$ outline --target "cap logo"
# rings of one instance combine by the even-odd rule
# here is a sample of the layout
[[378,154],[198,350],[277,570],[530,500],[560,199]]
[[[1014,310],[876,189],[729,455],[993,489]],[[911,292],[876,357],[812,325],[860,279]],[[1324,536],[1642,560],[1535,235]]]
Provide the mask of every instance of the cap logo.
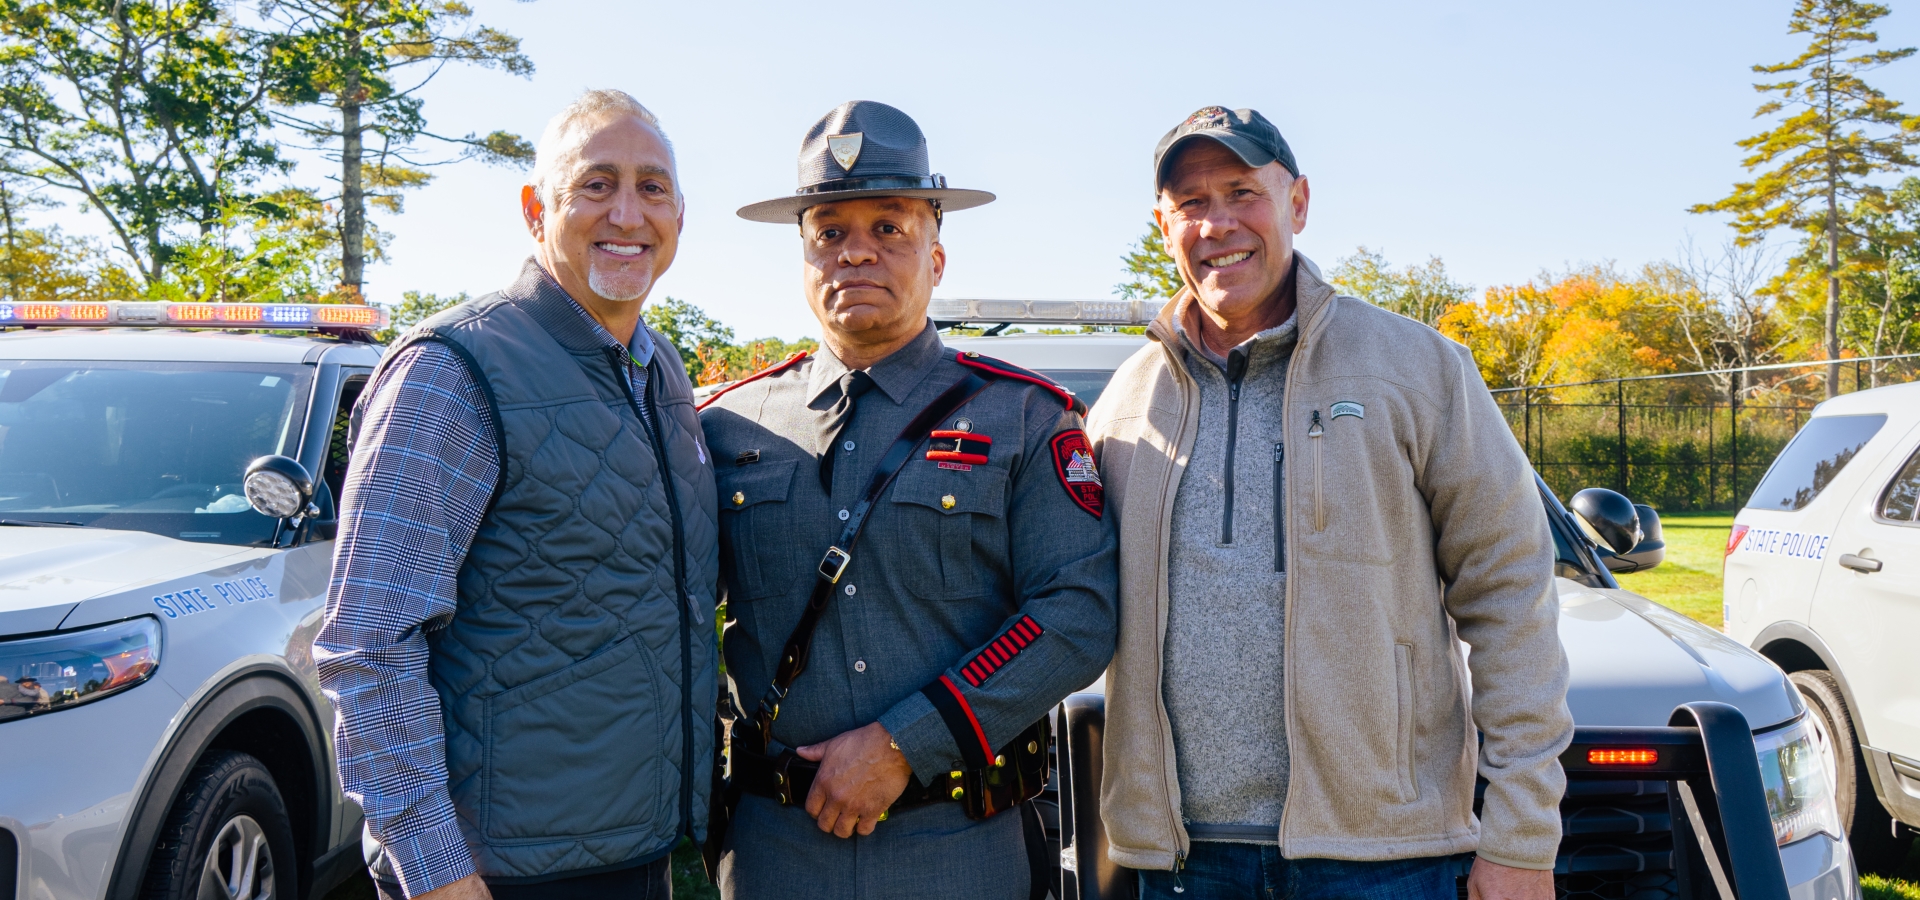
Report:
[[847,134],[828,136],[827,141],[830,152],[836,162],[846,171],[851,171],[859,156],[864,138],[862,133],[857,132]]
[[1183,127],[1202,124],[1215,125],[1222,124],[1229,115],[1229,111],[1223,107],[1217,106],[1209,106],[1196,111],[1183,123]]

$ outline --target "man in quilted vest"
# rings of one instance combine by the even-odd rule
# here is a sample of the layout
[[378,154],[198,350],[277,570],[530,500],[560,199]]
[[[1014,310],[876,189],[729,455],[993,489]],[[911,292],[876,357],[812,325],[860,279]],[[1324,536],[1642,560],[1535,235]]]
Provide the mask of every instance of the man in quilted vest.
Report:
[[713,473],[691,399],[691,386],[671,343],[639,322],[648,293],[673,260],[684,209],[671,146],[654,116],[624,92],[591,90],[555,118],[542,138],[533,179],[520,198],[535,249],[511,287],[434,316],[396,342],[360,398],[324,627],[314,643],[322,683],[337,709],[335,733],[342,787],[365,810],[367,861],[384,898],[648,898],[669,896],[668,853],[684,837],[702,837],[706,819],[717,667],[712,615],[718,574]]

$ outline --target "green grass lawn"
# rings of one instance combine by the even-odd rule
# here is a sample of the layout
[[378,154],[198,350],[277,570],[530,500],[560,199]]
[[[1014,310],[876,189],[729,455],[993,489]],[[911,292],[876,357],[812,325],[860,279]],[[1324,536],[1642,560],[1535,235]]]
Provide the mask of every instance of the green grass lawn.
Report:
[[718,900],[719,895],[716,888],[708,881],[699,848],[690,841],[685,839],[674,852],[671,864],[672,884],[672,895],[675,900]]
[[1734,515],[1724,512],[1673,512],[1660,515],[1667,550],[1662,564],[1650,571],[1617,576],[1621,586],[1717,629],[1722,626],[1722,563],[1726,541]]
[[1865,900],[1920,900],[1920,841],[1916,841],[1910,850],[1906,859],[1895,871],[1884,874],[1871,874],[1863,875],[1860,882]]

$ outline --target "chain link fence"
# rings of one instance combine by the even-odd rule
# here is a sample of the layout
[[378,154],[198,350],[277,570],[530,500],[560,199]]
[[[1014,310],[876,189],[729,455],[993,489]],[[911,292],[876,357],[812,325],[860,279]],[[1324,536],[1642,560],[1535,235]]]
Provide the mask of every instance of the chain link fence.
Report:
[[[1820,402],[1828,363],[1821,361],[1493,390],[1495,398],[1527,455],[1548,485],[1563,498],[1586,487],[1607,487],[1661,510],[1731,510],[1740,508],[1778,454]],[[1920,379],[1920,353],[1843,361],[1841,387],[1848,392]]]

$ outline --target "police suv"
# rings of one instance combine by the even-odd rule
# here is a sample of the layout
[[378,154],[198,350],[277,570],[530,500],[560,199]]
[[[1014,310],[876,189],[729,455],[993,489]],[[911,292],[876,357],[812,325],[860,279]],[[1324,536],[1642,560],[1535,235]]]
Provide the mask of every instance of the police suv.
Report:
[[[1563,838],[1555,871],[1560,896],[1611,900],[1740,896],[1843,900],[1859,896],[1856,873],[1835,802],[1832,760],[1821,749],[1830,731],[1773,663],[1737,641],[1618,586],[1612,573],[1651,569],[1665,554],[1657,514],[1611,491],[1593,488],[1575,495],[1570,510],[1536,478],[1555,541],[1561,636],[1572,669],[1568,702],[1576,722],[1575,742],[1561,758],[1570,782],[1562,804]],[[1138,326],[1152,320],[1157,306],[1137,301],[934,300],[928,314],[941,326],[984,325],[984,335],[948,337],[948,346],[990,355],[1046,374],[1093,404],[1116,368],[1148,339],[1121,333],[1002,333],[1010,326]],[[1107,859],[1098,809],[1103,683],[1070,697],[1056,713],[1057,792],[1041,808],[1061,854],[1059,898],[1066,900],[1133,897],[1133,879]],[[1911,414],[1897,430],[1911,450],[1916,435]],[[1909,529],[1908,556],[1920,559],[1920,530]],[[1911,393],[1906,406],[1920,413],[1920,393]]]
[[130,900],[137,897],[240,900],[317,895],[360,867],[360,812],[338,789],[330,736],[333,713],[318,684],[310,648],[320,624],[344,469],[346,416],[380,356],[368,333],[385,325],[385,312],[365,305],[108,303],[0,303],[0,900]]
[[1725,548],[1724,609],[1726,632],[1779,664],[1802,696],[1826,767],[1837,781],[1837,811],[1864,869],[1892,867],[1906,854],[1912,828],[1920,828],[1920,520],[1920,382],[1848,394],[1822,403],[1774,462],[1736,519]]

